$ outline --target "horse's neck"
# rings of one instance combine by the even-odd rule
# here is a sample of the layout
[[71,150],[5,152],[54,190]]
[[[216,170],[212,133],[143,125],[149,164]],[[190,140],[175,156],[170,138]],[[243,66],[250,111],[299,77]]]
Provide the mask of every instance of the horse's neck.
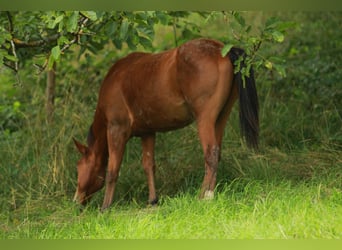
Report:
[[107,160],[108,155],[108,151],[106,135],[106,131],[105,126],[101,124],[95,118],[94,121],[90,128],[88,135],[88,144],[91,149],[95,152],[96,158],[102,162],[104,165]]

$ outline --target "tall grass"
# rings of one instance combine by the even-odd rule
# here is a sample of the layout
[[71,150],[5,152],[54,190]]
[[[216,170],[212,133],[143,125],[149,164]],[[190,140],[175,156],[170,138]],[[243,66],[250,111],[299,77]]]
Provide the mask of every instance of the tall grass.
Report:
[[238,179],[224,186],[213,201],[200,201],[190,193],[186,192],[172,198],[162,197],[159,207],[145,208],[135,203],[127,205],[114,205],[111,211],[102,214],[90,206],[79,215],[77,208],[65,200],[58,201],[51,199],[42,214],[41,204],[29,204],[12,213],[2,227],[0,238],[16,238],[57,239],[77,238],[88,239],[104,238],[127,239],[219,239],[236,238],[240,239],[259,238],[287,239],[292,238],[340,238],[342,230],[341,203],[342,196],[340,191],[334,188],[328,188],[325,184],[315,185],[305,183],[293,184],[287,181],[271,181],[266,183],[259,180],[250,180]]
[[[2,140],[1,144],[3,159],[0,164],[2,196],[0,198],[1,209],[0,238],[169,238],[173,239],[186,238],[341,238],[342,206],[342,165],[341,152],[329,143],[311,146],[297,146],[290,148],[287,143],[268,146],[268,137],[282,135],[285,141],[292,141],[281,131],[273,131],[274,135],[262,135],[262,144],[261,151],[253,153],[246,148],[239,136],[237,110],[235,109],[227,126],[223,145],[222,160],[219,167],[218,180],[215,200],[208,202],[197,200],[198,192],[204,173],[202,153],[197,136],[195,125],[181,130],[158,135],[156,148],[157,176],[157,187],[161,200],[160,205],[156,208],[146,208],[147,190],[146,179],[141,166],[140,139],[133,139],[127,146],[114,203],[111,210],[101,215],[98,210],[103,198],[103,191],[98,193],[87,208],[81,214],[78,207],[70,201],[75,190],[77,153],[72,143],[72,136],[86,133],[88,125],[84,121],[79,128],[76,124],[85,118],[70,115],[70,107],[73,102],[77,102],[70,97],[70,103],[65,103],[65,108],[56,115],[54,124],[47,124],[42,116],[26,120],[27,125],[24,136]],[[268,109],[268,113],[279,120],[272,123],[274,127],[288,125],[281,123],[279,116],[288,116],[289,109]],[[75,124],[65,123],[71,117]],[[320,133],[324,133],[327,129],[322,125]]]

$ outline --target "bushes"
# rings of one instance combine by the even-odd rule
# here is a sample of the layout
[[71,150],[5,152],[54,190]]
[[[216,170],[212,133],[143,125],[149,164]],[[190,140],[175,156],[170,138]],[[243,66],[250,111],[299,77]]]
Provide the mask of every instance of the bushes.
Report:
[[342,14],[338,12],[324,12],[320,13],[290,13],[282,14],[287,18],[291,18],[297,22],[299,26],[288,35],[287,40],[282,49],[281,56],[286,59],[287,71],[287,77],[282,79],[274,79],[271,89],[266,89],[261,86],[261,90],[268,94],[270,109],[280,112],[284,112],[284,115],[279,114],[275,114],[267,127],[272,128],[275,124],[278,131],[283,131],[281,135],[287,134],[288,141],[287,145],[311,145],[323,143],[328,144],[341,145],[342,134],[340,128],[341,121],[342,93],[342,72],[338,66],[342,58],[342,33],[337,30],[342,22]]

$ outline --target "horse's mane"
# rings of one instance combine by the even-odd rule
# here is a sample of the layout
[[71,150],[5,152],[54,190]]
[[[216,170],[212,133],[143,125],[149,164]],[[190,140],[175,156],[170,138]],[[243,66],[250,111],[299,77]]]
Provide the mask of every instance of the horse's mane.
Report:
[[87,137],[87,142],[88,146],[92,146],[93,145],[95,141],[95,137],[93,131],[93,126],[91,125],[89,129],[89,131]]

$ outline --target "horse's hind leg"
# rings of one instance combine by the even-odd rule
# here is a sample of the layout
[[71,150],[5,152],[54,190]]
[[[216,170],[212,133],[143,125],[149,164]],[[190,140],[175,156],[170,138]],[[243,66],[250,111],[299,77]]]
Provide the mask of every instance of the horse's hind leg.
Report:
[[[233,106],[236,100],[238,95],[237,88],[236,86],[233,86],[228,99],[225,105],[221,111],[219,116],[216,122],[215,130],[216,132],[216,137],[219,147],[222,148],[222,141],[226,124],[230,114]],[[220,162],[221,155],[220,153],[219,160]]]
[[142,161],[145,173],[147,178],[149,191],[149,197],[148,201],[150,205],[156,205],[158,201],[156,194],[154,177],[155,173],[154,149],[155,141],[155,134],[144,136],[142,138],[142,148],[143,154]]
[[215,119],[215,115],[211,117],[208,115],[207,119],[202,119],[198,124],[198,131],[204,154],[205,162],[205,176],[203,182],[201,191],[200,198],[213,198],[214,194],[214,190],[216,185],[216,177],[218,165],[221,155],[221,147],[225,126],[227,121],[233,105],[236,99],[236,91],[234,90],[231,94],[224,107],[219,114],[217,119]]
[[216,139],[215,130],[215,122],[211,122],[203,121],[204,122],[199,122],[198,126],[198,130],[201,143],[204,155],[205,161],[205,174],[201,189],[200,198],[210,199],[214,197],[214,191],[216,183],[216,176],[217,172],[220,149],[218,143]]

